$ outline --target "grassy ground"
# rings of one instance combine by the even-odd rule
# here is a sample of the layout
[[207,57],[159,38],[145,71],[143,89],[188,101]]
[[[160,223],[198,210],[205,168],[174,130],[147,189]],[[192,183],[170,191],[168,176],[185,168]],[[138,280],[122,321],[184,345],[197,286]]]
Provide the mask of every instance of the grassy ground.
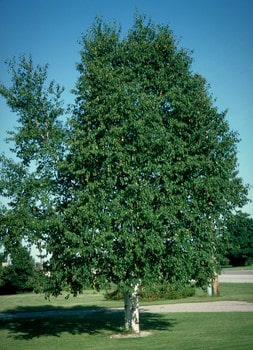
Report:
[[242,271],[253,270],[253,265],[250,265],[246,266],[237,266],[223,267],[222,270],[238,270]]
[[[247,350],[253,348],[253,336],[252,332],[253,320],[253,313],[240,312],[234,313],[179,313],[157,314],[147,313],[141,314],[141,327],[143,331],[147,330],[153,333],[147,337],[130,339],[111,339],[111,335],[122,331],[124,317],[123,312],[109,313],[101,310],[94,314],[78,316],[50,318],[37,318],[0,320],[0,328],[1,350],[19,349],[32,350],[65,350],[74,348],[78,349],[103,350],[123,349],[128,350],[175,349],[204,350],[237,349]],[[51,302],[45,301],[42,295],[28,294],[0,297],[0,312],[10,312],[59,309],[79,309],[122,306],[122,302],[109,302],[104,300],[102,293],[95,293],[87,290],[82,296],[65,300],[63,296],[58,299],[53,298]],[[205,293],[198,291],[195,297],[169,302],[193,302],[213,300],[238,300],[253,301],[253,284],[240,284],[222,283],[221,288],[221,296],[217,298],[207,297]],[[166,301],[158,301],[162,303]]]
[[241,266],[235,267],[229,266],[231,267],[225,267],[221,269],[223,270],[241,270],[239,271],[248,270],[253,270],[253,265],[249,265],[247,266]]
[[135,350],[141,349],[150,350],[168,349],[209,350],[243,349],[247,350],[252,349],[253,341],[252,327],[253,323],[252,313],[184,313],[158,314],[146,313],[141,316],[141,322],[142,330],[152,331],[151,335],[142,338],[126,339],[110,338],[111,335],[120,332],[123,319],[123,313],[109,313],[101,313],[85,316],[32,319],[1,321],[1,350],[12,350],[16,349],[23,350],[60,350],[75,349],[110,350],[114,349]]

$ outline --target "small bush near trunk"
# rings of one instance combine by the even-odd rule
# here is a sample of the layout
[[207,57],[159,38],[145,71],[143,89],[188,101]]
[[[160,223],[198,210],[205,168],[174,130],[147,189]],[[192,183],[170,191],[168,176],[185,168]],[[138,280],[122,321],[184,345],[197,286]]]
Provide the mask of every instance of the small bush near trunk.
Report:
[[[160,299],[168,299],[168,300],[184,298],[196,295],[195,294],[195,287],[191,285],[183,286],[176,286],[172,284],[166,282],[161,284],[152,286],[152,287],[143,285],[140,289],[139,296],[140,300],[148,301],[152,301]],[[105,297],[106,300],[119,300],[123,299],[123,293],[116,287],[106,292]]]

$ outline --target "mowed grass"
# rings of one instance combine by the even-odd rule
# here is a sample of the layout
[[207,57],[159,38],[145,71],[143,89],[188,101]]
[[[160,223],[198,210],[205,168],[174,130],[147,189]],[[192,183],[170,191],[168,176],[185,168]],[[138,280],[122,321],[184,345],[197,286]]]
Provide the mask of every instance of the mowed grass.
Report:
[[231,266],[227,267],[223,267],[222,270],[238,270],[242,271],[246,270],[245,271],[249,270],[253,270],[253,265],[249,265],[245,266],[236,266],[238,267]]
[[[0,319],[0,350],[24,349],[33,350],[39,349],[46,350],[89,349],[93,350],[100,349],[149,350],[166,349],[215,349],[219,350],[224,349],[253,349],[253,313],[249,312],[223,313],[169,313],[165,314],[141,313],[141,330],[151,332],[150,336],[137,338],[110,338],[115,334],[122,333],[124,318],[123,311],[113,312],[103,310],[102,308],[119,307],[123,306],[121,301],[105,301],[102,293],[98,293],[91,291],[86,291],[77,298],[70,297],[67,301],[63,295],[59,298],[52,298],[50,302],[45,300],[43,295],[29,294],[6,296],[0,296],[0,312],[13,312],[13,313],[34,311],[55,310],[95,309],[97,312],[93,314],[74,316],[47,317],[15,319]],[[221,296],[213,298],[207,297],[205,293],[199,290],[194,297],[173,301],[158,301],[155,303],[195,302],[222,300],[228,300],[253,301],[253,284],[247,283],[241,284],[221,283]]]
[[18,349],[23,350],[45,350],[90,349],[94,350],[131,349],[137,350],[182,349],[192,350],[201,349],[205,350],[212,349],[222,350],[231,349],[238,350],[243,349],[248,350],[253,348],[253,335],[252,330],[253,322],[252,313],[184,313],[158,314],[146,313],[141,315],[141,330],[153,332],[149,336],[137,338],[110,338],[114,334],[120,332],[123,322],[123,312],[106,313],[102,312],[94,315],[51,318],[38,318],[9,320],[1,321],[1,350],[8,350]]

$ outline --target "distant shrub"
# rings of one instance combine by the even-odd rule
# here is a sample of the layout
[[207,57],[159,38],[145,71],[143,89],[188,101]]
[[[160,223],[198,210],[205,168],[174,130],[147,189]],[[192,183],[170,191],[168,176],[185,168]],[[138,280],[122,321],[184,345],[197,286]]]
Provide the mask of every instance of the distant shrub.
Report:
[[10,251],[11,263],[8,265],[0,269],[0,294],[14,294],[18,293],[29,292],[33,290],[34,266],[34,262],[28,250],[20,245],[15,247]]
[[[195,287],[191,285],[181,286],[180,287],[166,282],[154,285],[152,287],[142,286],[140,290],[139,295],[140,300],[147,301],[153,301],[161,299],[165,299],[169,300],[178,299],[189,297],[195,295]],[[105,293],[105,300],[123,300],[123,293],[117,288],[113,289]]]

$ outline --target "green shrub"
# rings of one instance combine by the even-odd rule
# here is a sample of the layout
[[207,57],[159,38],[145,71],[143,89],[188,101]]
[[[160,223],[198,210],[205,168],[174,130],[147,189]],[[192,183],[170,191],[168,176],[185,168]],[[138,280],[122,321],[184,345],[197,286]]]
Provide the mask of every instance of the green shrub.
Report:
[[148,288],[148,287],[143,286],[141,289],[140,294],[140,299],[148,301],[152,301],[160,299],[168,299],[168,300],[184,298],[195,295],[195,287],[191,285],[183,286],[176,286],[170,283],[166,282],[164,282],[164,283],[156,285],[153,286]]
[[27,248],[20,245],[17,245],[10,250],[11,263],[7,266],[0,269],[0,294],[14,294],[18,293],[29,292],[33,290],[33,286],[34,268],[34,262]]
[[[147,286],[142,286],[139,293],[140,300],[147,301],[153,301],[161,299],[168,299],[166,300],[179,299],[189,297],[195,295],[195,287],[191,285],[181,286],[176,286],[167,282],[162,283],[151,286],[153,287]],[[113,288],[113,289],[105,293],[105,300],[123,300],[123,293],[117,288]]]

